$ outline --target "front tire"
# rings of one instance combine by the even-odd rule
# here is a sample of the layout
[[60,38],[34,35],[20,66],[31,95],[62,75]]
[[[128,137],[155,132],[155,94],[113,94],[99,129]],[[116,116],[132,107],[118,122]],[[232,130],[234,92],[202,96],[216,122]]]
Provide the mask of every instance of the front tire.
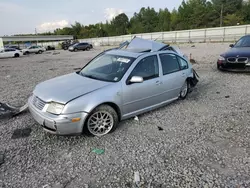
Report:
[[187,95],[188,95],[189,87],[189,82],[186,80],[183,86],[182,86],[179,98],[182,100],[186,99]]
[[79,50],[76,48],[75,47],[74,52],[77,52]]
[[88,51],[91,49],[88,47],[85,49]]
[[85,132],[94,136],[103,136],[114,131],[116,128],[119,122],[119,120],[118,116],[116,112],[111,106],[107,105],[101,105],[93,110],[88,117],[84,126],[84,130]]
[[44,52],[40,50],[39,49],[38,54],[42,54]]
[[20,57],[21,56],[17,53],[13,56],[16,58]]

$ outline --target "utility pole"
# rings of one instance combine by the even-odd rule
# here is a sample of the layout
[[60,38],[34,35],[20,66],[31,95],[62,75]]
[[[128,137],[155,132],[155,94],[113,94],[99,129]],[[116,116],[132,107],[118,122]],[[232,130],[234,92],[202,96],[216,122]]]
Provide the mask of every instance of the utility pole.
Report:
[[221,8],[220,21],[220,27],[222,27],[223,23],[223,7],[224,9],[223,4],[222,2]]
[[[35,27],[35,35],[38,35],[37,34],[37,29]],[[36,42],[36,45],[38,45],[38,39]],[[38,36],[36,36],[36,37],[37,37]]]

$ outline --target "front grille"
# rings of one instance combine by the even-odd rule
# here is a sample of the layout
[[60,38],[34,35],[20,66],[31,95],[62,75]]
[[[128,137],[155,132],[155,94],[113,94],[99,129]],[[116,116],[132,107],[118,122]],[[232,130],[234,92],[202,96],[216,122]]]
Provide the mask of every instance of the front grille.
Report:
[[248,58],[246,57],[236,57],[238,58],[234,57],[231,57],[227,58],[227,61],[230,63],[243,63],[247,64],[248,62]]
[[239,57],[241,58],[238,58],[238,62],[241,63],[248,63],[248,58],[243,57]]
[[42,110],[43,110],[43,109],[46,104],[46,102],[45,102],[36,96],[34,94],[32,101],[32,103],[37,109]]

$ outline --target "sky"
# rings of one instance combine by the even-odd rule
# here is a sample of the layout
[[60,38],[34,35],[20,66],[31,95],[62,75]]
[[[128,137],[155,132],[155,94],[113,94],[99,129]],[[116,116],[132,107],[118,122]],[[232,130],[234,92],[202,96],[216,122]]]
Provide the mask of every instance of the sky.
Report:
[[84,25],[93,24],[100,22],[105,22],[106,20],[110,20],[117,15],[121,13],[126,13],[130,18],[135,12],[139,12],[140,8],[149,6],[154,8],[158,11],[161,8],[167,8],[171,10],[176,7],[177,9],[183,0],[0,0],[0,36],[18,34],[29,34],[37,32],[45,32],[52,31],[57,28],[62,28],[68,26],[76,21],[77,21]]

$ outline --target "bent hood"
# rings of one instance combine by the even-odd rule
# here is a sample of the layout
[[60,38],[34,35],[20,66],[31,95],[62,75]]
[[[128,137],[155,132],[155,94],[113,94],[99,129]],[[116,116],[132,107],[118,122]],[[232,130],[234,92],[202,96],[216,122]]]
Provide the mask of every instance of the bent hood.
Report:
[[70,74],[54,78],[50,80],[41,83],[37,85],[33,93],[38,97],[44,101],[47,102],[52,102],[50,101],[58,102],[64,104],[65,104],[70,101],[83,95],[87,94],[104,87],[109,85],[113,83],[101,81],[96,80],[84,77],[75,73]]
[[223,56],[227,58],[228,57],[237,57],[235,56],[244,57],[250,57],[250,47],[240,47],[238,48],[233,48],[227,51],[226,53],[222,54]]

